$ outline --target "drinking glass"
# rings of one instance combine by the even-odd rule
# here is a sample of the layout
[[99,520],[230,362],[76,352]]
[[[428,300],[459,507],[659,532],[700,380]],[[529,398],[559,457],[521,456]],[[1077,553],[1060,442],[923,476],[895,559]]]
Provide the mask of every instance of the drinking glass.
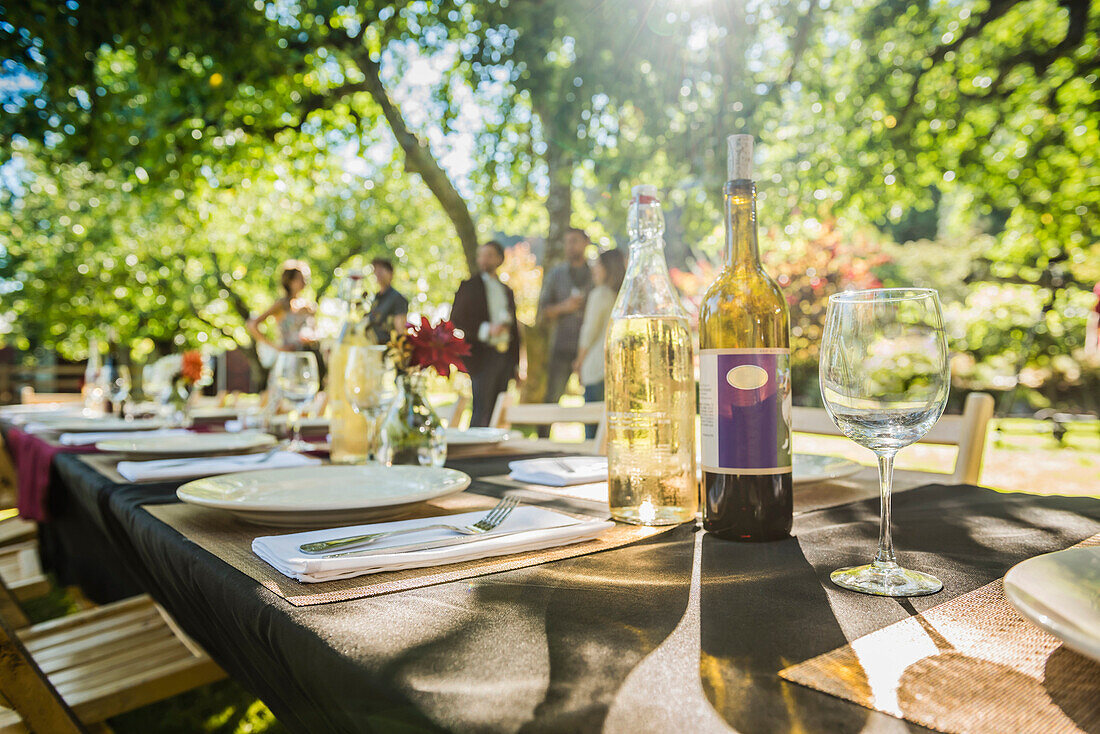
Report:
[[105,367],[105,378],[109,400],[114,408],[125,420],[133,417],[126,411],[126,402],[130,396],[132,385],[129,367],[123,364],[110,364]]
[[358,345],[349,347],[344,379],[345,396],[354,412],[364,417],[367,434],[365,444],[367,462],[376,462],[380,440],[380,423],[396,393],[395,372],[385,359],[386,347],[379,345]]
[[947,400],[950,379],[947,346],[938,294],[932,289],[892,288],[839,293],[830,296],[822,343],[819,367],[821,392],[827,412],[844,435],[877,454],[880,480],[881,510],[878,552],[871,564],[835,570],[830,579],[843,588],[881,596],[904,597],[937,593],[943,584],[931,575],[901,567],[896,561],[891,536],[891,498],[894,456],[900,449],[922,438],[940,418]]
[[320,387],[318,366],[315,354],[306,350],[293,352],[280,352],[272,369],[272,376],[279,395],[290,403],[291,409],[289,417],[293,427],[292,440],[285,450],[297,452],[313,451],[313,446],[301,439],[301,412],[317,394]]

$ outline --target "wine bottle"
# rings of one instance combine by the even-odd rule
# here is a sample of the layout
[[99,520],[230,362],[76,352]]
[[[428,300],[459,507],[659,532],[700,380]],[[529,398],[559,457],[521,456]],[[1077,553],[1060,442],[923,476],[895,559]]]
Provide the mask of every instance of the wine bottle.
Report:
[[791,392],[788,307],[780,288],[764,271],[758,255],[756,219],[756,189],[752,177],[752,135],[734,135],[729,137],[728,181],[724,187],[727,249],[725,266],[705,295],[700,308],[700,403],[702,463],[704,483],[703,529],[720,538],[741,541],[766,541],[789,537],[792,521],[792,454],[790,418]]
[[367,317],[365,282],[361,273],[355,269],[342,281],[340,295],[346,305],[346,315],[336,342],[331,352],[327,374],[327,390],[330,414],[331,462],[338,464],[358,464],[367,461],[369,450],[369,430],[366,416],[355,411],[345,393],[345,374],[350,348],[354,346],[366,346],[374,343],[373,334],[367,327]]
[[694,521],[699,497],[694,451],[695,403],[691,332],[688,317],[671,281],[663,251],[664,220],[654,185],[634,186],[628,217],[630,252],[627,271],[611,314],[605,346],[605,375],[608,436],[609,507],[612,518],[632,524],[663,525]]

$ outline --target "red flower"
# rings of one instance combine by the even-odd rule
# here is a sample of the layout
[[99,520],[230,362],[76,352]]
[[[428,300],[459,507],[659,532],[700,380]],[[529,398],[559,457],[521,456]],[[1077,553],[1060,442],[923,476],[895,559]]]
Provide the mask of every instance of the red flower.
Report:
[[191,350],[183,353],[181,362],[180,375],[183,379],[191,383],[196,383],[201,379],[203,370],[203,363],[200,351]]
[[443,321],[433,327],[427,318],[422,316],[420,325],[409,327],[408,341],[412,346],[412,366],[419,368],[434,368],[440,376],[448,375],[452,366],[461,372],[466,372],[467,368],[461,358],[470,353],[470,347],[466,342],[455,335],[455,327],[451,321]]

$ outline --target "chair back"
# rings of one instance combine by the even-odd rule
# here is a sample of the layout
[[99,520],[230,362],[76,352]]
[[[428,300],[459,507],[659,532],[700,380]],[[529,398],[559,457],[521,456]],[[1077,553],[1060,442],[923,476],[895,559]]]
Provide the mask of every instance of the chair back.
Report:
[[[951,478],[954,483],[976,484],[979,478],[988,427],[994,411],[994,398],[987,393],[973,392],[968,394],[962,415],[944,415],[929,432],[918,443],[924,443],[957,446],[958,453]],[[794,407],[791,412],[794,431],[823,435],[842,435],[824,409],[800,407]]]
[[596,437],[577,444],[578,448],[596,453],[602,453],[606,450],[607,432],[607,420],[604,402],[585,403],[581,406],[563,406],[551,403],[517,403],[509,393],[499,393],[490,422],[491,427],[508,428],[516,424],[524,425],[547,426],[557,423],[580,423],[597,425]]
[[81,393],[77,392],[69,393],[39,393],[31,386],[23,386],[20,392],[21,404],[28,404],[59,403],[79,403],[83,401],[83,397]]
[[87,734],[87,730],[81,723],[22,643],[16,630],[26,625],[26,618],[19,609],[11,592],[0,579],[0,693],[11,707],[18,713],[29,731],[56,734]]
[[458,429],[462,428],[462,420],[466,409],[469,404],[469,398],[464,392],[459,392],[454,403],[443,403],[439,405],[432,403],[432,407],[440,418],[445,422],[448,428]]

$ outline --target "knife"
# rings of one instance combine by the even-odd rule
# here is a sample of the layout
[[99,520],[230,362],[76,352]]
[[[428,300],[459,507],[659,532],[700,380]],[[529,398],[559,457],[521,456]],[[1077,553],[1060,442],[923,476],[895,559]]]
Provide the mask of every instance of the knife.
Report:
[[544,530],[553,530],[574,526],[581,523],[571,523],[555,526],[535,528],[498,533],[493,533],[476,536],[469,536],[441,540],[424,543],[413,543],[374,549],[367,551],[346,551],[317,556],[311,558],[330,559],[334,558],[351,557],[364,558],[389,554],[443,548],[480,542],[494,538],[498,538]]

